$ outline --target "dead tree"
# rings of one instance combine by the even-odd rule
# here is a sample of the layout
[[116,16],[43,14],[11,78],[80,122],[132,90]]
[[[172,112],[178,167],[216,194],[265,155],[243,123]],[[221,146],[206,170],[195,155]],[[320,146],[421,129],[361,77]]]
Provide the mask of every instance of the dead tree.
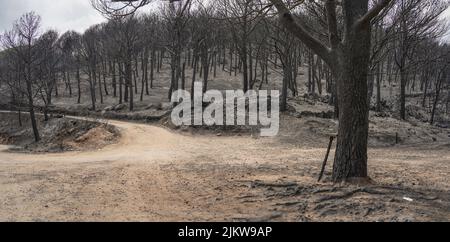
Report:
[[13,51],[15,57],[23,64],[23,68],[20,69],[22,73],[18,73],[25,79],[25,90],[22,92],[27,96],[28,106],[34,137],[36,142],[40,141],[40,139],[35,112],[34,101],[36,91],[33,87],[36,83],[36,75],[35,70],[38,64],[38,60],[36,44],[38,37],[41,19],[38,15],[33,12],[30,12],[25,14],[16,21],[12,30],[6,33],[2,38],[4,47]]
[[443,32],[439,22],[439,17],[448,5],[439,0],[401,0],[396,2],[394,9],[393,24],[396,25],[396,30],[397,36],[395,40],[395,63],[399,73],[400,73],[400,91],[399,102],[400,118],[404,120],[406,119],[406,90],[412,70],[416,65],[416,61],[413,54],[416,50],[419,43],[426,38],[435,38]]
[[186,28],[190,19],[191,1],[178,1],[176,2],[170,2],[168,5],[164,5],[161,10],[163,20],[165,26],[164,31],[164,35],[167,41],[165,48],[170,54],[170,58],[171,76],[170,86],[168,96],[170,100],[173,92],[179,89],[179,84],[182,74],[182,62],[181,64],[182,54],[187,44],[186,38]]
[[304,26],[304,22],[293,15],[285,3],[281,0],[269,0],[277,9],[281,23],[307,46],[323,59],[331,69],[337,81],[337,88],[339,107],[339,127],[336,154],[333,171],[333,181],[338,182],[353,178],[364,178],[368,176],[367,165],[368,126],[369,112],[367,101],[368,91],[367,79],[370,55],[371,29],[371,22],[391,1],[383,0],[379,1],[369,10],[369,0],[342,0],[343,35],[339,35],[337,16],[337,2],[333,0],[324,1],[328,25],[328,32],[329,40],[326,44],[314,37]]
[[[97,82],[98,84],[97,67],[99,58],[98,57],[99,40],[98,33],[98,26],[93,26],[85,32],[82,38],[82,44],[81,53],[83,57],[83,61],[85,68],[85,72],[88,76],[90,94],[91,98],[91,106],[92,110],[96,111],[96,103],[97,99],[96,92]],[[101,93],[101,84],[99,87]]]
[[[221,18],[227,21],[228,28],[231,32],[232,38],[235,44],[235,48],[238,53],[239,61],[241,65],[243,78],[243,88],[244,92],[248,91],[250,87],[251,75],[252,70],[251,68],[252,62],[251,51],[252,53],[251,37],[250,37],[256,26],[257,20],[260,16],[253,9],[255,6],[255,2],[246,0],[223,0],[218,2],[218,6]],[[236,60],[235,64],[239,66]]]
[[38,51],[37,55],[39,59],[39,66],[36,72],[39,87],[38,90],[44,104],[44,109],[43,107],[45,121],[48,121],[48,109],[52,102],[52,94],[56,84],[55,80],[54,75],[58,70],[59,66],[67,64],[67,59],[64,60],[66,53],[61,53],[58,44],[58,33],[54,31],[50,30],[43,34],[38,40],[36,44],[38,47]]

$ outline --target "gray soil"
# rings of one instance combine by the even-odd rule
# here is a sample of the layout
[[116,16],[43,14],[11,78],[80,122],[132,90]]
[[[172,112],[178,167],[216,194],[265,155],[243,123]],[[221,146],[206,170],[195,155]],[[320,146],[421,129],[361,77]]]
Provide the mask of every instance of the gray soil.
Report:
[[[450,221],[450,133],[447,114],[438,111],[437,120],[441,127],[428,125],[428,111],[417,107],[421,97],[408,99],[408,121],[399,121],[395,116],[395,99],[388,99],[382,113],[371,113],[370,124],[369,172],[372,182],[355,184],[332,184],[329,180],[334,152],[332,148],[324,182],[317,181],[330,136],[336,134],[337,122],[331,118],[333,109],[326,102],[326,96],[317,100],[301,97],[289,98],[289,112],[281,115],[280,134],[272,138],[260,138],[258,130],[211,128],[207,129],[183,127],[175,130],[164,116],[168,111],[169,71],[165,69],[156,75],[155,86],[142,102],[136,100],[134,112],[129,112],[126,105],[117,105],[117,99],[110,96],[105,97],[104,104],[98,104],[98,110],[90,110],[87,82],[83,81],[84,90],[81,104],[76,104],[76,97],[68,95],[67,90],[54,100],[54,110],[67,110],[70,115],[110,118],[117,121],[77,118],[53,119],[46,124],[41,122],[44,140],[52,140],[63,129],[63,143],[58,138],[48,149],[45,144],[38,145],[44,152],[36,154],[34,149],[23,152],[11,151],[11,144],[33,148],[30,126],[25,124],[23,128],[17,128],[17,119],[7,118],[1,113],[0,139],[4,145],[0,145],[0,221]],[[210,89],[241,89],[240,75],[236,77],[220,72],[218,77],[210,82]],[[280,89],[282,76],[272,74],[270,84],[265,89]],[[395,97],[396,89],[383,88],[382,98]],[[305,75],[299,81],[299,93],[306,93]],[[0,102],[9,100],[6,89],[0,96]],[[114,139],[108,142],[109,133],[114,133]],[[69,149],[59,149],[60,144],[68,145]],[[66,152],[48,153],[55,150]],[[192,78],[189,71],[186,78]],[[135,123],[126,120],[140,121]]]
[[[389,139],[382,145],[372,146],[369,152],[369,169],[373,183],[356,185],[346,184],[336,185],[329,182],[331,167],[327,168],[325,182],[316,182],[326,148],[328,134],[334,132],[335,124],[333,120],[309,117],[300,119],[283,115],[282,120],[282,129],[279,137],[265,138],[242,134],[223,136],[211,134],[197,135],[150,125],[118,121],[108,121],[122,133],[118,141],[99,150],[70,152],[51,154],[32,154],[0,152],[0,220],[5,221],[450,221],[450,162],[449,139],[430,132],[429,137],[438,137],[437,141],[417,145],[413,136],[403,141],[410,144],[393,145]],[[389,131],[375,121],[372,133],[377,130],[379,135]],[[411,130],[422,133],[421,126],[413,126]],[[402,123],[405,134],[410,127]],[[5,151],[8,146],[0,146]]]

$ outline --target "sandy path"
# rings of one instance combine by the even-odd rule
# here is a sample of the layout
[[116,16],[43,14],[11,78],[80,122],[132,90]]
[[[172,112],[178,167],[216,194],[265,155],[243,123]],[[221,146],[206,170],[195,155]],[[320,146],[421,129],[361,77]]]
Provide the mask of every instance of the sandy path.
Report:
[[[0,221],[7,221],[187,221],[254,221],[265,220],[288,221],[321,220],[450,220],[450,164],[450,153],[447,148],[424,152],[416,147],[376,149],[370,150],[372,177],[381,185],[395,186],[400,192],[383,190],[383,195],[378,194],[375,203],[373,195],[363,193],[331,203],[322,196],[344,192],[352,188],[332,189],[331,184],[315,182],[325,149],[311,149],[282,144],[276,139],[254,139],[250,137],[219,137],[211,135],[197,136],[175,133],[156,126],[115,121],[109,121],[120,129],[122,136],[118,143],[97,151],[34,155],[5,152],[6,146],[0,146]],[[408,203],[401,199],[403,195],[413,197],[416,202]]]

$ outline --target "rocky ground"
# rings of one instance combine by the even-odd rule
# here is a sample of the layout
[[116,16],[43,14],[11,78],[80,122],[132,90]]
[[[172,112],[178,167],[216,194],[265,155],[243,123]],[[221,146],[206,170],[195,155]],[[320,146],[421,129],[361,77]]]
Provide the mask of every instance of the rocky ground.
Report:
[[32,129],[30,123],[29,115],[27,113],[21,114],[21,126],[18,118],[18,114],[8,113],[0,113],[0,144],[11,145],[10,150],[17,152],[30,152],[34,153],[51,152],[79,151],[83,150],[98,149],[113,143],[118,139],[119,133],[113,126],[95,120],[89,121],[79,119],[67,118],[61,115],[52,115],[48,121],[44,121],[43,115],[37,115],[38,123],[38,128],[40,132],[41,140],[35,143]]

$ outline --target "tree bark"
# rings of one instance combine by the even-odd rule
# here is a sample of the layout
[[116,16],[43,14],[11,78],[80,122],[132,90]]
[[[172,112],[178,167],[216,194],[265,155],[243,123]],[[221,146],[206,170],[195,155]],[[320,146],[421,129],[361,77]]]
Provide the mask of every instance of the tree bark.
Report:
[[353,27],[358,20],[359,16],[364,16],[368,9],[368,1],[359,1],[345,1],[344,6],[344,16],[348,26],[346,26],[346,38],[338,52],[338,63],[334,68],[337,73],[337,86],[339,109],[339,123],[337,145],[333,171],[333,181],[338,182],[353,178],[365,178],[368,176],[367,165],[367,152],[369,123],[368,92],[368,84],[367,80],[370,56],[371,38],[371,24],[360,26],[357,28]]
[[77,65],[76,76],[77,80],[78,96],[77,103],[80,104],[81,102],[81,83],[80,72],[80,68],[78,64]]
[[32,85],[31,80],[28,79],[32,76],[30,74],[26,81],[27,91],[28,102],[29,108],[30,118],[31,120],[34,137],[36,142],[40,141],[40,137],[37,125],[36,116],[35,118],[34,103],[33,98]]
[[[155,50],[152,50],[151,66],[150,75],[150,88],[153,89],[154,85],[154,72],[155,60],[156,56],[155,54]],[[149,95],[149,91],[147,89],[147,95]]]

